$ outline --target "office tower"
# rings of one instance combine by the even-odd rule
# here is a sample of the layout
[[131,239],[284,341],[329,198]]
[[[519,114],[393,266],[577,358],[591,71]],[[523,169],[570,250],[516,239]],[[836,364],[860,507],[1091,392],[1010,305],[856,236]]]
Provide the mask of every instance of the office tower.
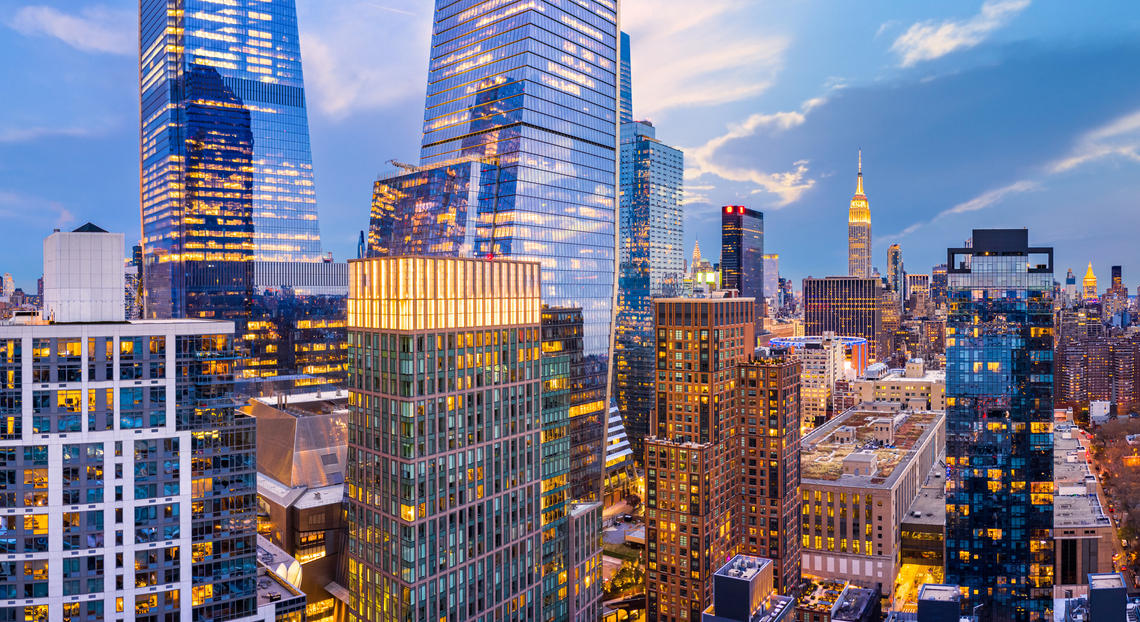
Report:
[[931,275],[927,274],[906,274],[907,292],[906,306],[912,315],[920,317],[931,313],[930,304]]
[[1064,301],[1067,306],[1075,304],[1079,301],[1078,296],[1078,292],[1075,275],[1074,274],[1072,268],[1068,268],[1063,291],[1064,295]]
[[690,271],[694,270],[698,264],[702,263],[702,257],[701,252],[699,246],[699,240],[695,240],[689,270]]
[[233,323],[220,321],[125,321],[122,300],[123,236],[87,227],[82,232],[54,233],[45,240],[45,297],[50,303],[43,319],[0,324],[0,478],[6,483],[0,497],[9,514],[0,518],[9,557],[3,564],[4,619],[100,619],[116,617],[154,622],[162,619],[205,620],[254,620],[257,609],[255,538],[256,495],[253,420],[233,413]]
[[763,303],[764,265],[764,226],[763,213],[740,206],[725,206],[722,212],[722,241],[721,262],[722,286],[726,289],[735,289],[744,297],[754,298],[756,302],[757,319]]
[[619,95],[619,124],[625,124],[633,121],[631,59],[630,38],[628,33],[620,32],[620,38],[621,52],[620,56]]
[[790,622],[797,619],[795,613],[795,598],[779,595],[776,587],[773,560],[749,555],[735,555],[713,575],[713,603],[703,613],[700,622]]
[[850,202],[849,211],[849,227],[848,231],[849,267],[848,277],[870,278],[872,274],[872,254],[871,221],[868,201],[864,191],[861,158],[860,150],[856,192]]
[[729,403],[737,378],[734,367],[754,351],[754,299],[722,297],[697,299],[659,299],[654,302],[657,343],[656,407],[651,418],[651,436],[645,440],[646,490],[646,554],[647,618],[650,622],[680,620],[697,622],[712,600],[712,575],[737,548],[736,516],[739,511],[736,429],[739,421]]
[[1026,229],[974,230],[972,248],[948,248],[949,284],[949,315],[947,321],[947,413],[946,582],[969,588],[962,610],[967,613],[977,604],[981,620],[1041,619],[1052,604],[1053,528],[1053,392],[1052,247],[1030,247]]
[[1093,271],[1092,264],[1090,261],[1085,275],[1082,281],[1082,288],[1083,296],[1082,300],[1086,303],[1094,302],[1098,302],[1099,298],[1098,299],[1097,279]]
[[1123,312],[1128,311],[1129,303],[1128,290],[1123,284],[1121,266],[1111,266],[1111,284],[1104,294],[1102,302],[1103,315],[1106,320],[1118,325],[1127,324],[1123,319],[1114,317]]
[[834,333],[829,332],[822,335],[818,340],[802,341],[793,348],[802,365],[800,377],[801,415],[804,428],[809,429],[825,422],[833,413],[832,399],[836,382],[844,377],[845,345]]
[[801,579],[800,495],[800,391],[801,363],[794,356],[777,354],[738,363],[736,393],[731,396],[736,413],[739,460],[738,480],[740,507],[739,523],[741,552],[771,559],[774,565],[775,589],[782,594],[795,593]]
[[940,307],[944,305],[946,301],[947,283],[947,266],[944,264],[939,264],[932,268],[930,287],[930,294],[932,303]]
[[810,278],[803,279],[805,335],[821,335],[828,331],[842,337],[862,337],[871,344],[870,359],[881,360],[886,353],[880,340],[882,324],[881,296],[882,286],[879,280],[872,278],[840,277]]
[[[322,262],[296,13],[293,0],[268,0],[238,11],[233,5],[189,0],[141,0],[139,23],[141,268],[145,318],[198,318],[234,320],[242,364],[239,375],[247,379],[316,372],[332,381],[344,380],[344,299],[347,289],[347,266]],[[297,323],[315,320],[340,324],[303,345],[281,342],[285,335],[300,334]],[[289,364],[293,357],[335,343],[336,360],[329,364]],[[316,283],[335,285],[333,294],[305,294]],[[293,314],[281,313],[282,297],[297,299],[284,302]]]
[[906,299],[906,275],[904,270],[900,246],[896,243],[888,247],[887,260],[887,288],[898,293],[901,301]]
[[635,486],[638,475],[634,463],[634,454],[619,411],[616,407],[610,407],[606,443],[604,498],[604,505],[608,506],[616,504],[636,490]]
[[886,596],[891,595],[901,564],[901,520],[918,495],[925,477],[937,462],[945,444],[946,432],[945,414],[940,411],[910,411],[895,403],[871,403],[859,405],[805,435],[801,441],[801,476],[803,559],[803,574],[837,580],[848,580],[864,586],[881,585]]
[[15,291],[14,279],[10,273],[4,273],[2,281],[2,287],[3,285],[2,293],[10,297]]
[[892,364],[898,360],[900,351],[904,349],[900,341],[902,322],[902,310],[897,292],[882,288],[880,292],[880,302],[881,326],[877,343],[878,360]]
[[541,613],[541,468],[540,267],[530,262],[421,257],[356,259],[350,262],[349,338],[351,362],[348,467],[348,587],[352,619],[406,621],[462,619],[537,620]]
[[622,125],[620,180],[618,305],[615,326],[614,367],[614,394],[638,461],[643,457],[642,442],[648,432],[648,418],[653,406],[655,340],[653,331],[652,298],[679,295],[683,278],[683,220],[682,207],[683,177],[683,153],[656,140],[654,127],[646,122],[630,122]]
[[763,294],[766,299],[771,299],[773,303],[778,305],[777,299],[779,294],[779,254],[764,254],[763,257]]

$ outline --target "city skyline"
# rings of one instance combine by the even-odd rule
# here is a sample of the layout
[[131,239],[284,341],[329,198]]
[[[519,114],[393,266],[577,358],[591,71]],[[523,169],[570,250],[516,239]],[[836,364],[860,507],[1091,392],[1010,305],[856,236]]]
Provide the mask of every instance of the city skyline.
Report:
[[[1097,274],[1108,274],[1108,265],[1123,265],[1126,285],[1140,265],[1129,263],[1124,226],[1111,228],[1071,227],[1066,206],[1080,202],[1100,220],[1130,225],[1137,217],[1125,209],[1135,192],[1138,87],[1110,78],[1140,59],[1140,48],[1124,41],[1133,26],[1107,24],[1108,7],[1088,7],[1076,16],[1036,2],[1014,1],[840,11],[804,22],[812,7],[769,15],[766,10],[713,1],[689,26],[679,26],[679,3],[665,2],[657,11],[631,0],[623,4],[623,24],[638,43],[633,50],[635,106],[639,114],[670,128],[671,142],[694,153],[688,164],[685,250],[699,238],[711,260],[718,259],[717,231],[705,221],[721,204],[740,204],[766,212],[768,228],[784,241],[769,250],[782,254],[785,273],[792,279],[844,273],[842,210],[849,196],[850,152],[861,146],[868,154],[867,178],[874,188],[876,249],[899,241],[913,270],[923,271],[940,261],[935,249],[959,243],[953,231],[975,226],[1019,226],[1037,209],[1046,213],[1039,237],[1057,248],[1058,268],[1081,268],[1092,258]],[[137,179],[120,171],[137,155],[137,131],[131,129],[132,83],[137,82],[132,42],[134,3],[113,1],[78,9],[69,3],[19,3],[0,12],[0,48],[27,60],[2,72],[8,83],[19,85],[0,123],[0,209],[22,234],[0,256],[0,263],[27,292],[40,272],[34,242],[48,232],[94,219],[133,238],[137,229]],[[309,90],[318,207],[322,215],[324,246],[339,259],[353,256],[357,232],[365,227],[366,186],[389,156],[411,162],[419,137],[414,101],[422,101],[430,10],[408,1],[362,13],[383,30],[401,30],[384,53],[367,45],[341,69],[331,65],[364,36],[342,22],[357,5],[349,1],[324,16],[305,0],[297,3]],[[726,26],[745,43],[737,54],[752,63],[747,71],[736,58],[710,58],[719,69],[695,68],[670,76],[646,60],[668,52],[661,30],[688,41]],[[841,21],[858,50],[825,48],[817,59],[804,60],[802,51]],[[44,184],[56,164],[71,166],[77,184]],[[715,103],[701,98],[729,81],[745,92]],[[939,101],[984,90],[991,95],[982,102],[962,97],[951,110]],[[944,47],[932,47],[939,26],[947,33],[967,33]],[[981,150],[1001,156],[999,166],[983,166],[974,155]],[[758,20],[768,25],[745,38],[737,28]],[[760,172],[737,164],[733,154],[747,155]],[[768,186],[721,177],[734,171]],[[377,58],[412,58],[406,69]],[[1065,81],[1072,93],[1056,94],[1049,85]],[[1031,102],[1038,115],[1014,114]],[[676,93],[661,92],[672,79]],[[873,257],[883,273],[881,253]]]

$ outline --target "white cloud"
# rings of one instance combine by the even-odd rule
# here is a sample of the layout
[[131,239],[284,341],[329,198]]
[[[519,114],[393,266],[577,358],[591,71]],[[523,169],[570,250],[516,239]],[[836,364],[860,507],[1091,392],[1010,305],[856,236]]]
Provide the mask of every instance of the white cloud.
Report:
[[633,65],[634,113],[638,118],[650,118],[676,108],[714,105],[739,101],[759,95],[769,88],[783,65],[784,55],[791,41],[785,36],[756,33],[755,20],[747,20],[744,12],[756,6],[748,0],[705,0],[695,3],[690,0],[628,0],[622,4],[622,28],[630,33]]
[[930,20],[913,24],[893,42],[891,50],[900,56],[900,65],[907,68],[920,62],[939,58],[960,49],[967,49],[978,45],[991,33],[1004,25],[1029,6],[1031,0],[985,0],[979,13],[967,19],[938,21]]
[[1111,156],[1116,156],[1140,162],[1140,109],[1086,133],[1079,138],[1070,153],[1050,165],[1048,169],[1052,174],[1068,171],[1091,161]]
[[825,98],[814,98],[801,105],[800,110],[765,114],[753,114],[743,122],[729,127],[727,132],[711,139],[703,145],[686,150],[686,159],[689,165],[685,173],[686,180],[700,178],[706,175],[713,175],[729,181],[750,183],[756,185],[751,194],[771,193],[779,198],[773,207],[778,208],[794,202],[815,185],[815,179],[809,177],[808,160],[800,160],[793,162],[790,170],[779,172],[767,172],[752,168],[728,166],[718,161],[717,152],[730,142],[754,135],[761,131],[783,131],[802,125],[806,120],[806,114],[823,103]]
[[380,108],[400,101],[422,98],[425,91],[431,27],[432,7],[421,0],[393,0],[388,3],[343,0],[333,3],[322,0],[300,0],[298,4],[302,51],[307,91],[315,112],[336,119],[363,110]]
[[13,28],[26,35],[37,35],[54,37],[79,50],[122,55],[132,55],[137,53],[137,23],[134,11],[112,9],[99,5],[83,8],[78,15],[64,12],[49,6],[32,5],[24,7],[15,13],[8,24]]
[[927,221],[912,224],[896,234],[882,237],[875,240],[875,243],[894,241],[905,237],[927,226],[932,225],[950,216],[982,210],[998,204],[1008,196],[1037,190],[1041,188],[1040,182],[1031,180],[1019,180],[1001,187],[989,190],[966,201],[957,204],[940,212],[933,218]]
[[75,215],[60,202],[38,197],[33,197],[0,189],[0,216],[35,224],[43,224],[50,221],[53,227],[62,228],[75,221]]

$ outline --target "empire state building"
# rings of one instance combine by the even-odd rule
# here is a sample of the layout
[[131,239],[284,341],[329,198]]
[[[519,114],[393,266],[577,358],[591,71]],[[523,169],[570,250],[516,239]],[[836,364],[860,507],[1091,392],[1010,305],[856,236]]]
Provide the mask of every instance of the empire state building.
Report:
[[855,194],[851,200],[849,210],[849,276],[868,278],[872,277],[871,228],[871,222],[868,199],[864,193],[861,157],[861,150],[859,156],[857,186]]

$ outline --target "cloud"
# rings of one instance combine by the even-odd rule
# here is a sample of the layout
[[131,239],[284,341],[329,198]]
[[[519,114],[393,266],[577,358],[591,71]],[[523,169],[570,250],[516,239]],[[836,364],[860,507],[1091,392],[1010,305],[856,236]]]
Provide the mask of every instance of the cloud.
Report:
[[431,4],[417,0],[395,0],[386,4],[368,1],[344,0],[333,3],[322,0],[299,0],[298,5],[301,42],[307,91],[317,113],[335,119],[340,119],[360,111],[382,108],[393,103],[424,96],[432,14]]
[[134,11],[112,9],[99,5],[83,8],[78,15],[67,13],[48,6],[33,5],[23,7],[13,15],[9,22],[10,26],[23,34],[54,37],[81,51],[133,56],[137,51],[136,33],[137,25]]
[[50,220],[53,227],[62,228],[75,221],[75,217],[69,209],[58,201],[35,197],[0,189],[0,216],[7,218],[35,224],[42,224]]
[[815,180],[809,177],[808,161],[802,159],[792,163],[792,169],[781,172],[768,172],[746,167],[736,167],[723,164],[717,160],[718,151],[730,142],[752,136],[762,131],[781,132],[800,126],[805,122],[809,112],[825,102],[825,98],[813,98],[803,103],[799,110],[766,114],[753,114],[743,122],[729,127],[727,132],[711,139],[701,146],[686,150],[686,158],[690,165],[685,173],[686,180],[699,178],[706,175],[713,175],[729,181],[746,182],[758,186],[751,190],[751,194],[769,193],[778,196],[778,201],[773,207],[778,208],[793,203],[815,185]]
[[638,118],[652,118],[671,109],[715,105],[739,101],[759,95],[768,89],[783,66],[790,39],[782,35],[769,35],[757,33],[754,21],[747,18],[747,11],[756,6],[748,0],[707,0],[697,3],[686,0],[629,0],[622,5],[622,28],[630,33],[633,65],[634,113]]
[[983,210],[999,203],[1010,195],[1028,192],[1040,189],[1041,183],[1031,180],[1019,180],[1009,184],[986,191],[979,195],[940,212],[933,218],[928,221],[914,223],[896,234],[876,239],[875,243],[893,241],[907,236],[923,228],[950,216]]
[[1114,120],[1079,137],[1073,149],[1065,156],[1049,165],[1048,169],[1050,173],[1062,173],[1092,161],[1111,156],[1118,156],[1140,163],[1140,109]]
[[968,49],[981,43],[989,34],[1005,25],[1029,5],[1031,0],[985,0],[978,14],[964,20],[925,21],[913,24],[894,41],[890,49],[901,57],[900,64],[903,68],[912,66],[920,62],[939,58],[960,49]]
[[7,144],[29,142],[47,138],[58,137],[81,138],[96,136],[104,133],[104,128],[90,127],[66,127],[33,126],[29,127],[20,127],[0,128],[0,144]]

